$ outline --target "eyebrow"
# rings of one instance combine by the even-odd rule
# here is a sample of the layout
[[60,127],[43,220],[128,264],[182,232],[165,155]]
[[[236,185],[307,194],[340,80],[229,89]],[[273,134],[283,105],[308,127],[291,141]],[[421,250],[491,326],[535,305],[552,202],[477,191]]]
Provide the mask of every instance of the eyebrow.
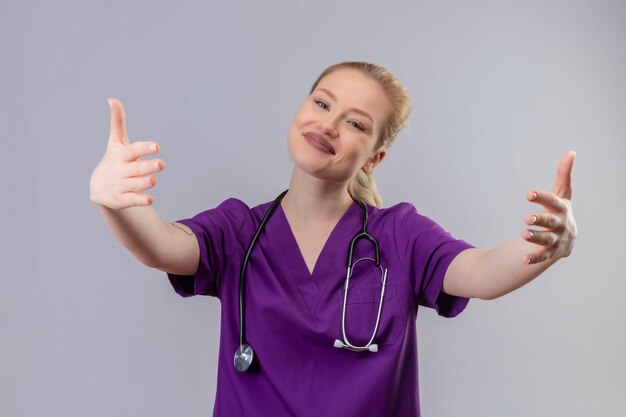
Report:
[[[366,112],[360,109],[356,108],[352,108],[349,110],[367,117],[370,120],[373,125],[374,121],[372,117]],[[317,88],[316,90],[322,91],[329,95],[334,101],[337,101],[337,97],[330,91],[324,88]]]

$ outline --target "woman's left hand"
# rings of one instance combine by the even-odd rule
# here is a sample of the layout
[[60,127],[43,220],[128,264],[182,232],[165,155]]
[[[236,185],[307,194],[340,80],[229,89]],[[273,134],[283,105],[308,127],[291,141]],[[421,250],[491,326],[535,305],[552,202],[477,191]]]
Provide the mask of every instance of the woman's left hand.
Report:
[[532,190],[525,195],[529,201],[540,204],[545,208],[542,212],[536,212],[526,215],[525,222],[530,226],[538,226],[542,229],[528,229],[523,232],[524,239],[542,247],[535,252],[525,256],[523,260],[524,264],[535,264],[551,259],[555,260],[570,255],[573,249],[577,233],[576,223],[572,211],[572,204],[571,173],[576,153],[571,151],[562,156],[558,166],[556,181],[552,192],[537,190]]

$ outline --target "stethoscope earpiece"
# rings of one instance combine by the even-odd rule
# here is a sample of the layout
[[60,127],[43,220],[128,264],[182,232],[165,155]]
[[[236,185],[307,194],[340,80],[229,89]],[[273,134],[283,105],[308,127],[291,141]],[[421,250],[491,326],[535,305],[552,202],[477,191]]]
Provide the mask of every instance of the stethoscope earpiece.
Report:
[[369,346],[361,347],[356,347],[345,344],[345,343],[338,339],[335,339],[334,346],[334,347],[339,348],[344,348],[357,352],[367,350],[371,352],[378,352],[378,345],[373,343],[368,345]]

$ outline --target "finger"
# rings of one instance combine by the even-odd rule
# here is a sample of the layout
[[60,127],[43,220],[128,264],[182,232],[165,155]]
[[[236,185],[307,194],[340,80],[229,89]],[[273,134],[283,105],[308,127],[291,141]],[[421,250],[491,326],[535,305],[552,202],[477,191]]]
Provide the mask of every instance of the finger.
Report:
[[134,142],[127,147],[125,152],[122,158],[127,161],[134,161],[144,156],[155,154],[160,151],[160,147],[157,142],[147,141],[142,142]]
[[156,183],[156,177],[153,175],[147,175],[149,176],[130,178],[126,179],[123,183],[121,193],[140,193],[145,191],[153,187]]
[[122,104],[119,100],[111,97],[108,101],[110,108],[111,113],[110,128],[109,143],[117,143],[125,145],[128,145],[128,140],[125,123],[125,115],[124,110]]
[[552,246],[558,241],[558,236],[555,232],[547,231],[533,230],[527,229],[522,234],[523,238],[528,241],[542,246]]
[[165,165],[163,161],[159,159],[153,160],[140,160],[124,164],[124,167],[121,173],[124,178],[136,177],[140,177],[151,174],[159,172],[163,170]]
[[554,251],[547,249],[542,249],[525,256],[522,261],[525,265],[535,264],[551,259],[554,255]]
[[554,212],[564,212],[567,208],[565,203],[553,193],[548,192],[540,190],[533,190],[526,193],[526,198],[530,201],[541,205],[545,207],[545,208]]
[[120,199],[120,204],[122,207],[145,206],[151,205],[154,201],[154,197],[148,194],[143,194],[131,192],[121,194]]
[[533,213],[526,216],[525,219],[526,225],[544,227],[553,230],[561,227],[562,223],[560,218],[552,213]]
[[571,174],[576,154],[574,151],[568,151],[561,159],[558,164],[556,181],[552,192],[559,197],[565,198],[571,200],[572,195],[571,182]]

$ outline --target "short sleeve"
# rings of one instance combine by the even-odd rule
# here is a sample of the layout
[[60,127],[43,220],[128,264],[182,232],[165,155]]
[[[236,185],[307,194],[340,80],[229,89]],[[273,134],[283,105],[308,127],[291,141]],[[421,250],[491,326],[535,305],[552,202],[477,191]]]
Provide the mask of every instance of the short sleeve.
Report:
[[406,270],[412,282],[416,304],[435,309],[439,315],[446,317],[454,317],[464,310],[470,299],[450,295],[443,292],[443,281],[448,267],[455,257],[461,252],[474,246],[462,240],[456,239],[431,219],[418,213],[416,209],[411,204],[403,203],[396,224],[396,236],[398,236],[398,250],[404,261]]
[[220,284],[231,253],[237,248],[240,232],[245,220],[246,215],[250,210],[244,203],[236,199],[228,199],[215,208],[200,213],[191,218],[177,221],[186,225],[192,230],[198,242],[199,248],[199,264],[195,274],[187,276],[167,273],[170,282],[176,292],[183,297],[202,295],[218,296]]

